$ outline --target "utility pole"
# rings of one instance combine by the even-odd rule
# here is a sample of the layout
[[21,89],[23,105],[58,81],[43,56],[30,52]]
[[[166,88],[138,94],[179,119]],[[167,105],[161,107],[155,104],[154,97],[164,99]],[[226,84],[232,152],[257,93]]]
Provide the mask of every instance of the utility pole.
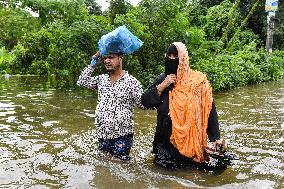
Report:
[[275,24],[275,12],[277,11],[278,7],[278,0],[266,0],[266,2],[265,9],[267,13],[268,11],[267,20],[267,32],[266,45],[266,49],[270,54],[272,51],[273,39],[273,35]]
[[266,45],[266,49],[270,54],[272,51],[273,39],[273,35],[275,23],[275,12],[268,12],[267,19],[267,32]]

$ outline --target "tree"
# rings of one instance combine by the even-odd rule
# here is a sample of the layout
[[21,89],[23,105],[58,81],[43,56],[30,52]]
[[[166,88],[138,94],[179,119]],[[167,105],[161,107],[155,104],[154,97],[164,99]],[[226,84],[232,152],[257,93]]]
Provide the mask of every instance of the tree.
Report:
[[40,29],[40,27],[39,23],[36,18],[35,18],[29,13],[23,10],[16,8],[0,8],[0,37],[1,35],[0,41],[0,45],[6,47],[6,49],[11,50],[18,42],[22,37],[23,36],[34,31],[36,31]]
[[[246,26],[246,27],[250,28],[253,32],[259,35],[263,42],[264,40],[265,42],[266,34],[266,23],[267,19],[266,18],[267,14],[265,11],[265,1],[263,0],[264,1],[260,1],[257,5],[254,12],[248,20]],[[257,0],[241,0],[240,7],[240,11],[243,18],[245,18],[253,6],[256,1]]]
[[115,19],[117,15],[123,15],[127,13],[130,8],[132,8],[132,5],[126,0],[110,0],[110,5],[108,9],[107,13],[110,19],[112,24],[114,23],[114,19]]
[[82,19],[82,17],[86,16],[87,11],[84,2],[84,0],[76,0],[72,1],[66,0],[57,1],[49,0],[19,0],[19,6],[23,9],[30,8],[33,12],[38,13],[41,24],[43,26],[47,24],[51,23],[56,20],[64,20],[65,23],[69,25],[73,23],[74,21]]
[[203,27],[203,28],[206,33],[208,40],[220,40],[224,33],[229,32],[226,37],[226,38],[230,38],[231,33],[235,31],[236,28],[240,22],[240,15],[239,11],[234,11],[235,6],[228,0],[225,0],[219,5],[214,6],[209,8],[207,12],[206,19],[206,23]]
[[[259,35],[263,42],[264,40],[265,42],[266,34],[266,14],[264,9],[265,5],[265,0],[264,0],[259,3],[258,4],[253,13],[247,21],[246,23],[246,27],[250,28],[253,32]],[[240,0],[240,4],[238,7],[238,11],[240,12],[242,19],[245,19],[246,17],[249,13],[254,4],[255,4],[256,0]],[[212,6],[218,5],[222,2],[224,2],[224,0],[201,0],[200,3],[205,6],[209,8],[210,7],[214,7]],[[234,0],[230,0],[230,2],[234,3],[236,1]]]
[[200,2],[199,0],[200,4],[208,8],[212,7],[216,5],[218,5],[223,1],[225,0],[200,0]]
[[85,0],[85,4],[87,8],[89,13],[95,15],[102,15],[101,6],[99,6],[97,2],[95,1],[97,0]]

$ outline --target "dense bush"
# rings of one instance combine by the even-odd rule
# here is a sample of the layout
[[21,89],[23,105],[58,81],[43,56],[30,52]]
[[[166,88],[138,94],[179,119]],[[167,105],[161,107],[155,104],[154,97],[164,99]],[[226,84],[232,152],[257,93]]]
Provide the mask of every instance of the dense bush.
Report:
[[[84,66],[89,64],[91,55],[98,50],[97,43],[100,37],[121,25],[125,25],[145,43],[140,50],[132,55],[124,57],[124,68],[140,80],[146,88],[155,77],[163,71],[164,51],[173,41],[181,41],[186,44],[190,57],[190,64],[192,68],[205,72],[210,80],[215,91],[222,90],[259,82],[283,78],[284,66],[284,51],[275,51],[271,54],[266,53],[263,48],[264,44],[261,37],[250,29],[240,27],[242,22],[245,18],[239,8],[229,0],[221,1],[214,6],[203,7],[199,1],[175,0],[143,0],[138,6],[134,7],[122,0],[113,0],[111,5],[118,5],[126,8],[120,11],[116,6],[112,6],[101,15],[100,11],[94,11],[98,8],[95,3],[93,8],[85,7],[91,2],[80,0],[55,2],[51,1],[43,2],[39,0],[34,1],[28,0],[22,0],[21,8],[26,6],[39,13],[39,18],[33,17],[15,6],[10,6],[9,19],[23,27],[24,34],[13,30],[12,24],[5,23],[0,21],[1,28],[0,33],[6,33],[0,40],[0,44],[6,47],[1,49],[0,58],[0,69],[1,73],[22,74],[34,74],[52,77],[54,81],[58,81],[58,86],[73,86]],[[0,9],[0,14],[4,14],[8,10],[4,5]],[[102,65],[97,68],[97,73],[101,73],[105,70]],[[277,37],[282,31],[277,29]]]
[[4,45],[6,49],[11,50],[18,42],[24,35],[34,32],[40,29],[40,25],[37,19],[25,11],[11,8],[0,8],[0,47]]

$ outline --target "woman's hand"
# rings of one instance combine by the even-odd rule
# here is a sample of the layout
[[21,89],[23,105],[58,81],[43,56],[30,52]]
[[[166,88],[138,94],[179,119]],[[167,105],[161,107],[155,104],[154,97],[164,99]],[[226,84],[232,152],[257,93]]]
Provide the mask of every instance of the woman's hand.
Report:
[[169,85],[177,83],[176,82],[176,75],[174,74],[169,74],[162,83],[157,86],[157,90],[159,95],[163,94],[162,93]]
[[167,76],[163,82],[162,81],[162,85],[163,83],[166,89],[170,84],[175,84],[176,80],[176,75],[174,74],[169,74],[171,75],[167,75]]
[[212,143],[212,148],[216,150],[214,151],[221,152],[225,152],[227,150],[228,146],[227,142],[223,139],[218,139],[220,140],[216,140],[216,141]]

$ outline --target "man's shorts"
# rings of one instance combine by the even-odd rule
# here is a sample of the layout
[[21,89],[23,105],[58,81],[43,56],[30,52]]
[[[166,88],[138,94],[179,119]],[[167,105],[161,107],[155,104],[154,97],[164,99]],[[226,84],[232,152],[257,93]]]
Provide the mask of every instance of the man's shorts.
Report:
[[130,160],[130,155],[129,157],[130,150],[132,146],[133,142],[133,134],[128,134],[130,135],[127,135],[113,139],[104,139],[100,138],[98,139],[99,143],[99,150],[110,153],[112,155],[122,160]]

